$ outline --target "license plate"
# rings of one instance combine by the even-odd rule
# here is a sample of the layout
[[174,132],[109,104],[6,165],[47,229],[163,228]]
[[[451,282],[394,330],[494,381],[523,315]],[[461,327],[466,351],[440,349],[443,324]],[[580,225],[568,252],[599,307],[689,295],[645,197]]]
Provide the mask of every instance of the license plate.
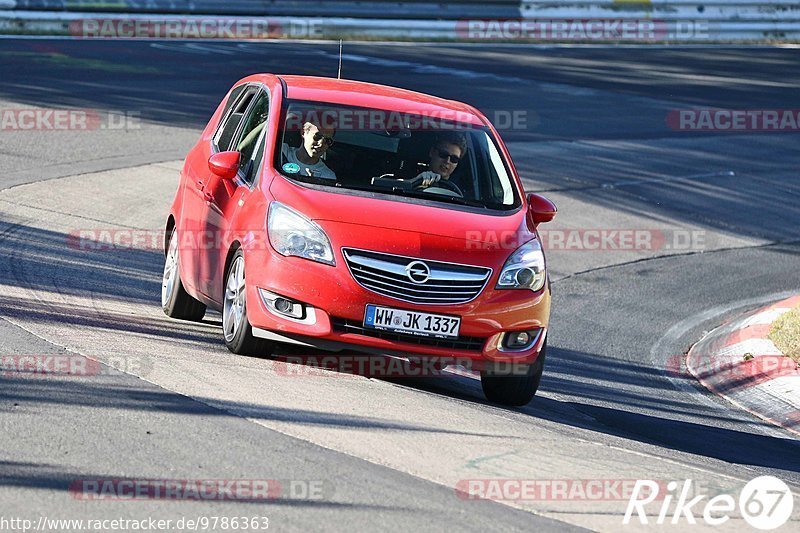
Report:
[[420,336],[443,338],[458,338],[461,318],[457,317],[390,308],[368,304],[365,312],[364,326],[368,328]]

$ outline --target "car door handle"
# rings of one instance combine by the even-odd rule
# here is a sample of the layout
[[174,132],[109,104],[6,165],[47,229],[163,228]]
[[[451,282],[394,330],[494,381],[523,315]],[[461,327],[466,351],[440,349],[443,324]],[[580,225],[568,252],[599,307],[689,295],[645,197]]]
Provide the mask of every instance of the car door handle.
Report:
[[209,203],[214,203],[215,199],[212,193],[206,190],[205,189],[205,182],[202,180],[198,180],[196,183],[197,189],[202,192],[204,200]]

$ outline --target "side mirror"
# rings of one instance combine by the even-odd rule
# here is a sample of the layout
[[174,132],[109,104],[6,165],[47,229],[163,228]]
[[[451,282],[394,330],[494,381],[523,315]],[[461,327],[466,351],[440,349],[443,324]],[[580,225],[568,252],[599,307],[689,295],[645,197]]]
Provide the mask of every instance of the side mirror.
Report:
[[554,203],[543,196],[532,193],[527,196],[528,206],[528,217],[535,227],[539,224],[549,222],[553,220],[557,213],[557,209]]
[[238,171],[241,156],[240,152],[232,151],[227,151],[214,154],[209,159],[208,163],[210,171],[220,177],[227,180],[232,180],[236,175]]

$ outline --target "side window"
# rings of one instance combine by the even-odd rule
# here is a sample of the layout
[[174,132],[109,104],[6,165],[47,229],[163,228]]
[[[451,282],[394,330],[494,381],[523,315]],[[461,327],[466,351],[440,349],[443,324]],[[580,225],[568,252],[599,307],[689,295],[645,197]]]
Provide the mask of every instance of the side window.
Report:
[[256,88],[248,88],[233,105],[233,110],[224,122],[223,126],[219,129],[215,138],[215,143],[220,151],[226,151],[231,150],[231,142],[256,92]]
[[263,91],[256,96],[256,100],[243,122],[241,131],[237,138],[237,142],[232,145],[231,149],[241,152],[240,170],[245,174],[245,179],[251,183],[255,173],[254,167],[258,167],[258,159],[253,157],[259,144],[264,144],[259,142],[262,137],[262,131],[266,128],[269,114],[269,101],[267,96]]

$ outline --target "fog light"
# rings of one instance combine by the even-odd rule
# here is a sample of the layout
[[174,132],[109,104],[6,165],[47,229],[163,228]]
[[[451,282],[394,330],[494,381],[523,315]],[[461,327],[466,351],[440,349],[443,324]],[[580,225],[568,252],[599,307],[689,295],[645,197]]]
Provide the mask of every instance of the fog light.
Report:
[[502,345],[505,350],[521,351],[530,348],[536,338],[536,330],[532,331],[509,332],[504,335]]
[[287,299],[283,298],[277,298],[274,302],[275,308],[277,311],[286,314],[290,314],[292,310],[293,306],[292,302]]
[[530,339],[530,335],[526,332],[519,332],[512,335],[512,338],[509,344],[512,346],[523,346],[529,343]]
[[258,288],[263,301],[268,310],[274,314],[300,320],[306,319],[306,306],[301,303],[284,297],[261,288]]

